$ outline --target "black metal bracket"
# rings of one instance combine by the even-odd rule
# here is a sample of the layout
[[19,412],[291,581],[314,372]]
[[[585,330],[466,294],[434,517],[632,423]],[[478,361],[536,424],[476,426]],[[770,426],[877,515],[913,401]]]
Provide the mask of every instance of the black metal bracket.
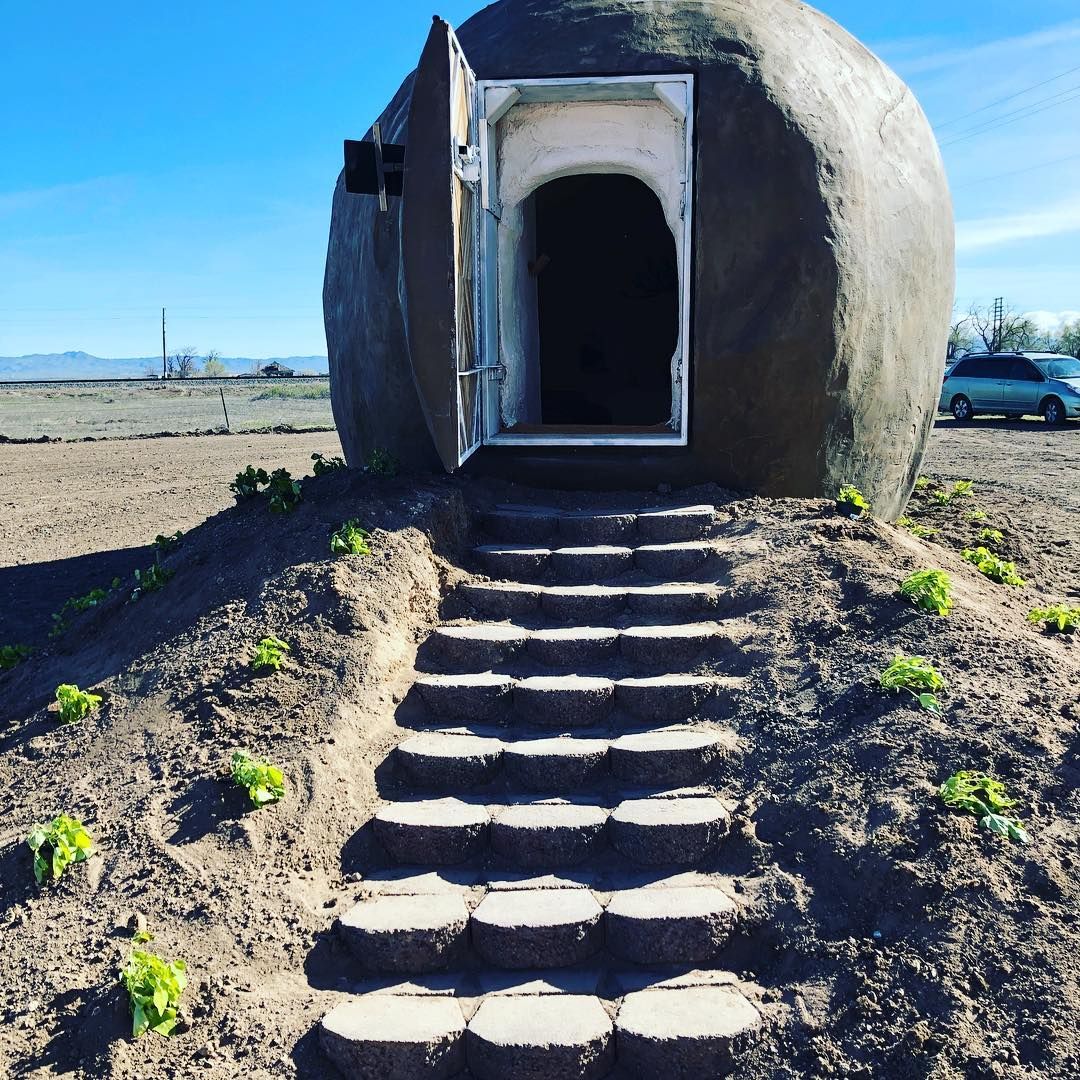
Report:
[[381,125],[377,123],[373,125],[371,140],[344,140],[344,153],[345,189],[349,194],[378,195],[380,211],[388,211],[388,198],[402,196],[405,162],[405,145],[383,143],[381,136]]

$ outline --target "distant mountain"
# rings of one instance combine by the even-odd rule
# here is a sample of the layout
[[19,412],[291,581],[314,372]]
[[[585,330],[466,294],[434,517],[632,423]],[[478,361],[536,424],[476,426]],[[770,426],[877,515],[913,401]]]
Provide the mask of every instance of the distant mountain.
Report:
[[[0,357],[0,381],[113,379],[145,377],[151,368],[156,375],[161,373],[161,357],[129,358],[101,358],[82,351],[69,351],[64,353],[36,354],[14,357]],[[251,374],[256,364],[261,367],[275,360],[299,374],[328,374],[328,360],[326,356],[295,356],[260,359],[237,357],[220,357],[230,374]]]

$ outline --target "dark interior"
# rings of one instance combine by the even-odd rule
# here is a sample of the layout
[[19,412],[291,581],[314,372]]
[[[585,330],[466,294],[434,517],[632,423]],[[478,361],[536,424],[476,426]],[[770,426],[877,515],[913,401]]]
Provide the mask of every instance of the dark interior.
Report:
[[534,193],[536,251],[530,268],[537,280],[542,425],[576,425],[652,427],[666,425],[671,413],[671,359],[677,345],[680,314],[676,246],[657,195],[638,178],[619,174],[567,176],[545,184]]

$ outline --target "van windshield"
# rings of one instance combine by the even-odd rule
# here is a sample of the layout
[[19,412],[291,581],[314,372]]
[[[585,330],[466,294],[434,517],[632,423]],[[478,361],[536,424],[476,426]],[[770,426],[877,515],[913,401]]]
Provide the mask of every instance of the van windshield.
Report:
[[1049,378],[1062,379],[1073,379],[1080,378],[1080,359],[1068,358],[1036,361]]

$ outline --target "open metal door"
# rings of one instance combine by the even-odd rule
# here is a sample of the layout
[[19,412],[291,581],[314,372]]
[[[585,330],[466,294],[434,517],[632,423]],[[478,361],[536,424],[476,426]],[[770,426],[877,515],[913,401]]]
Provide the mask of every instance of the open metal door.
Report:
[[425,417],[440,458],[448,471],[453,471],[481,444],[484,433],[484,388],[492,372],[482,367],[478,313],[480,261],[479,153],[475,79],[450,25],[436,16],[415,74],[407,132],[408,160],[403,189],[402,241],[409,349],[414,376]]

